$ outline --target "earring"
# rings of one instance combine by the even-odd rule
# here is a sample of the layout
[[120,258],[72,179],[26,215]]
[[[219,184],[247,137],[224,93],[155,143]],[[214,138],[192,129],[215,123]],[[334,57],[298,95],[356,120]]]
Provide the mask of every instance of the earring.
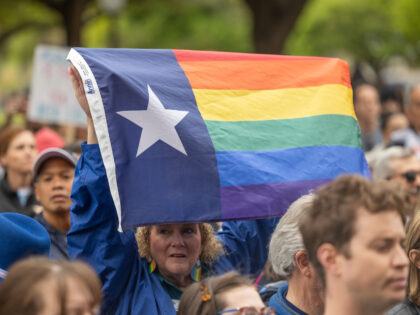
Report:
[[202,269],[201,264],[199,260],[197,260],[197,261],[193,268],[191,272],[191,278],[196,282],[201,280],[202,273]]
[[148,270],[149,274],[153,273],[156,268],[156,263],[154,259],[153,258],[149,258],[148,261]]

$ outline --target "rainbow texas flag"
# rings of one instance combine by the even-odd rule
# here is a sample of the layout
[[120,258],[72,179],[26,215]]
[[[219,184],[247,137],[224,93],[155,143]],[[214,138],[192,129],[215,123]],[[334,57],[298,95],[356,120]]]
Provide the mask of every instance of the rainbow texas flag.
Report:
[[112,195],[123,227],[130,227],[145,224],[210,221],[278,216],[299,196],[341,174],[348,173],[370,174],[360,144],[359,128],[354,114],[348,65],[340,59],[176,50],[92,49],[76,48],[71,50],[68,59],[76,66],[85,83],[85,90],[92,112]]

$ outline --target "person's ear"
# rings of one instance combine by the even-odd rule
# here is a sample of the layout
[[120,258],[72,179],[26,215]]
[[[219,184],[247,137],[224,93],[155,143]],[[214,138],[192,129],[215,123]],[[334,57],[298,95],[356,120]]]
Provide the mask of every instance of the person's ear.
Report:
[[340,257],[341,255],[333,245],[329,243],[324,243],[318,248],[317,252],[317,256],[318,260],[323,267],[325,271],[325,274],[329,273],[338,276],[341,274],[342,270],[342,266]]
[[408,254],[410,262],[415,265],[419,270],[420,268],[420,258],[419,253],[420,251],[417,249],[411,249]]
[[302,274],[307,277],[311,277],[311,271],[309,259],[307,252],[304,250],[299,250],[295,255],[295,259],[296,265]]

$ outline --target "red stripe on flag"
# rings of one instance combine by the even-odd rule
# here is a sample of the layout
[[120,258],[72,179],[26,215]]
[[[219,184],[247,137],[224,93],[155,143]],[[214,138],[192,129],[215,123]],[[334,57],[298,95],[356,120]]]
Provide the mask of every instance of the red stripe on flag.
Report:
[[225,52],[209,51],[202,51],[180,50],[173,50],[176,57],[179,62],[200,61],[222,61],[245,60],[328,60],[332,58],[318,57],[294,56],[278,55],[262,54],[240,53]]

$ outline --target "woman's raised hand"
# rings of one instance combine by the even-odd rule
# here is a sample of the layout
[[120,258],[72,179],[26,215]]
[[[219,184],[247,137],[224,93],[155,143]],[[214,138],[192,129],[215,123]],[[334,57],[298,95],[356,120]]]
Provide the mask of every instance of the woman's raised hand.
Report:
[[81,79],[80,75],[74,66],[73,65],[68,68],[68,72],[72,82],[73,88],[75,92],[75,95],[81,107],[86,114],[88,118],[91,118],[91,114],[88,103],[85,93],[82,79]]
[[85,93],[82,79],[81,79],[80,75],[73,65],[68,68],[69,77],[70,76],[75,93],[75,95],[81,107],[87,116],[87,144],[93,144],[98,143],[98,142],[92,118],[91,113]]

